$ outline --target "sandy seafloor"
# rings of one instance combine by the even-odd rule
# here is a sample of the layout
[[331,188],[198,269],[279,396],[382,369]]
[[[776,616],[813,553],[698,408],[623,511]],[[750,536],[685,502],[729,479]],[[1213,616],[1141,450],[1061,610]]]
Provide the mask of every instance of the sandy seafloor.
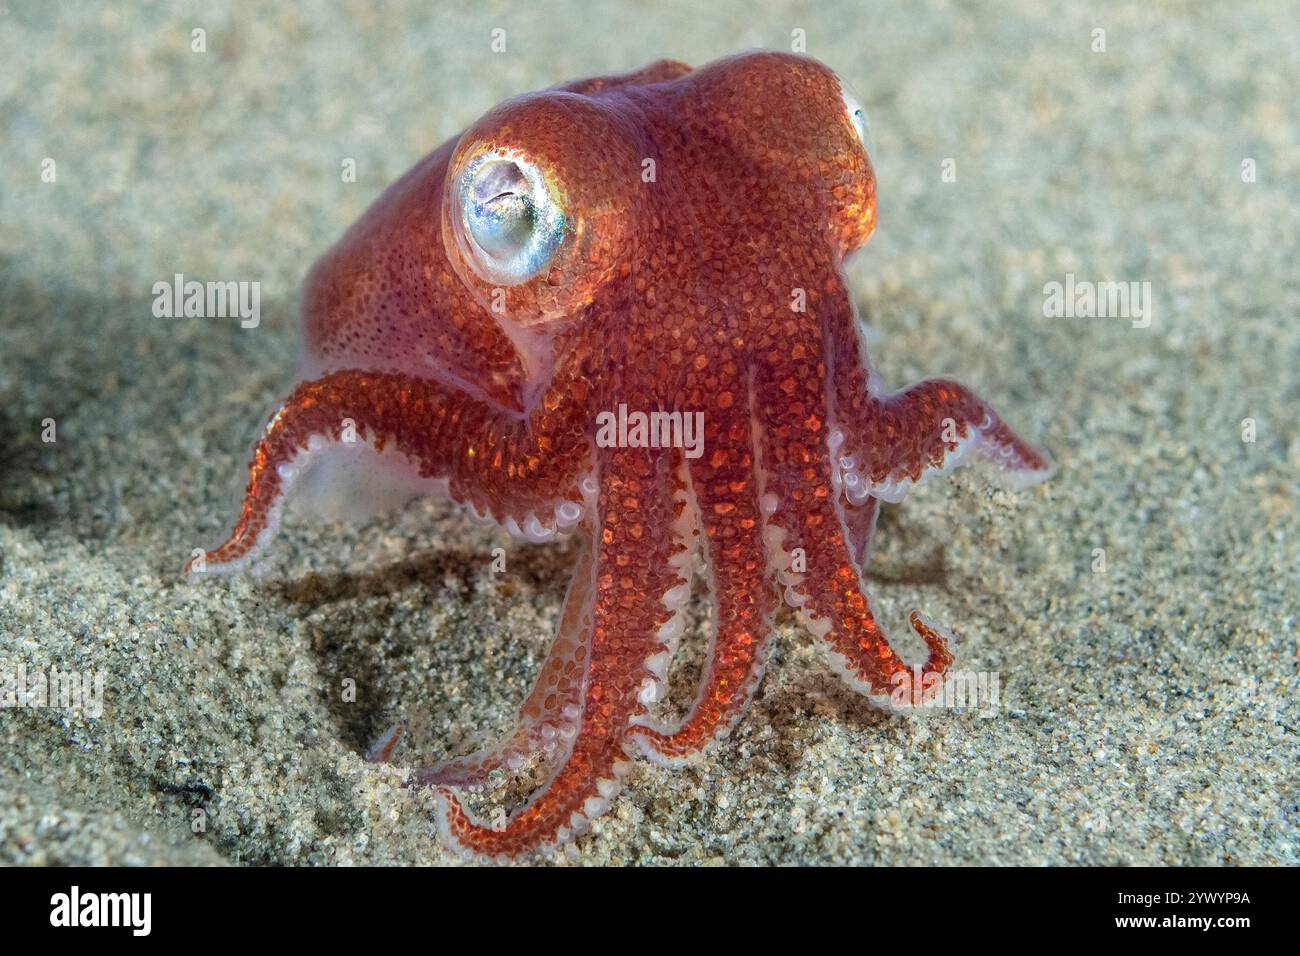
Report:
[[[185,584],[178,570],[193,547],[213,545],[230,522],[252,435],[294,378],[298,287],[307,267],[393,178],[502,98],[587,74],[626,70],[663,55],[698,63],[754,45],[788,49],[793,29],[858,91],[873,118],[881,230],[848,268],[863,312],[879,337],[872,359],[891,386],[948,373],[977,388],[1060,465],[1051,483],[1028,492],[997,491],[969,468],[884,510],[871,581],[878,614],[910,654],[905,613],[917,605],[958,634],[959,667],[1000,673],[1005,705],[995,718],[948,712],[906,719],[875,711],[836,682],[803,632],[785,622],[763,688],[736,733],[700,766],[675,773],[642,763],[594,833],[550,859],[564,863],[1295,864],[1300,823],[1297,674],[1300,331],[1297,5],[1222,3],[1095,4],[1065,13],[1050,4],[849,3],[622,5],[563,3],[304,4],[0,5],[0,659],[104,673],[103,717],[52,710],[0,710],[0,862],[347,864],[450,862],[423,797],[398,788],[403,771],[505,730],[542,657],[568,577],[572,547],[520,545],[434,501],[356,527],[291,519],[263,576]],[[262,323],[153,317],[151,285],[174,275],[262,282]],[[1151,282],[1155,321],[1044,317],[1042,286],[1065,277]],[[411,724],[393,767],[366,765],[358,754],[398,716]],[[673,679],[675,700],[692,697],[690,654]],[[509,573],[491,574],[490,550],[506,547]],[[357,183],[340,182],[342,158],[357,160]],[[190,52],[193,28],[207,30],[207,53]],[[490,51],[492,28],[507,30],[507,52]],[[357,703],[339,700],[344,678],[358,681]],[[56,419],[57,443],[41,442],[43,419]],[[57,182],[40,181],[44,158],[56,160]],[[957,182],[941,181],[943,159],[956,159]],[[1096,27],[1107,30],[1106,53],[1090,50]]]

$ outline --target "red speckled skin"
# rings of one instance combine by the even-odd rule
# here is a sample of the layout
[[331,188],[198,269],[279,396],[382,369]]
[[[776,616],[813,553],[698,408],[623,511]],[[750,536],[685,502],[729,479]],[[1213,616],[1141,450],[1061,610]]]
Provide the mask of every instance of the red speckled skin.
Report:
[[[875,229],[875,177],[834,73],[814,60],[753,52],[696,69],[665,60],[634,74],[585,81],[508,101],[432,154],[391,187],[311,272],[304,297],[304,342],[314,378],[299,385],[273,418],[254,455],[242,512],[229,539],[191,570],[230,568],[269,539],[278,505],[312,436],[317,446],[338,443],[349,418],[372,448],[400,451],[421,477],[446,479],[450,496],[507,524],[544,530],[566,513],[585,542],[554,646],[512,736],[493,748],[419,772],[413,782],[435,789],[446,839],[462,852],[496,858],[569,839],[607,806],[636,752],[670,764],[698,753],[732,728],[761,678],[772,628],[784,591],[850,685],[881,702],[913,681],[872,616],[861,578],[880,497],[890,498],[973,448],[1026,480],[1044,477],[1048,461],[1012,433],[983,401],[955,382],[927,382],[888,396],[870,374],[840,265]],[[515,150],[556,182],[568,224],[558,252],[536,276],[507,287],[487,281],[453,233],[457,176],[479,154]],[[684,721],[664,727],[648,714],[682,626],[680,613],[697,553],[711,576],[715,641],[697,700]],[[596,416],[619,408],[704,413],[703,453],[690,458],[680,449],[608,448],[596,444]],[[496,828],[474,820],[454,790],[538,754],[551,774],[528,804]],[[911,622],[930,648],[925,674],[941,675],[952,661],[943,634],[913,613]]]

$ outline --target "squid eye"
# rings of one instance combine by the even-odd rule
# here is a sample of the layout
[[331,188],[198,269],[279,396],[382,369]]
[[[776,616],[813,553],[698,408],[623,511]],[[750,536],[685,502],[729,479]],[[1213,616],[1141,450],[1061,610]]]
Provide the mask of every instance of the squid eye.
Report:
[[843,102],[850,121],[862,145],[869,157],[874,155],[875,150],[868,116],[860,101],[841,84]]
[[479,156],[468,165],[459,180],[459,213],[454,222],[458,243],[488,281],[511,285],[525,281],[543,269],[558,249],[564,237],[566,219],[558,202],[538,168],[521,157],[494,152]]

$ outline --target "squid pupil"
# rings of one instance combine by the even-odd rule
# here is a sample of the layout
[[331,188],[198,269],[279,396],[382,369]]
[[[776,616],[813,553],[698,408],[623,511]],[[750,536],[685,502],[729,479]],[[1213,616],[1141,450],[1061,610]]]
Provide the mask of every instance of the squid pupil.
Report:
[[507,258],[517,252],[527,243],[533,229],[534,209],[528,196],[519,194],[516,184],[524,180],[522,173],[514,163],[494,163],[480,175],[476,186],[470,225],[476,241],[483,250],[494,257]]

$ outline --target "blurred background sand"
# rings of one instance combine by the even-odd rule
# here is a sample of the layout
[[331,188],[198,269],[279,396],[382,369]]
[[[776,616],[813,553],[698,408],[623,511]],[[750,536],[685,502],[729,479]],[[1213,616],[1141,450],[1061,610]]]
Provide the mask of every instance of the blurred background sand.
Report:
[[[891,386],[948,373],[974,387],[1058,460],[1057,477],[1029,493],[994,491],[971,469],[884,510],[872,581],[879,617],[903,643],[906,610],[917,605],[957,632],[960,667],[1000,672],[1006,706],[996,718],[945,713],[909,720],[880,714],[838,685],[804,634],[787,624],[757,702],[731,738],[701,767],[674,773],[641,763],[612,811],[557,862],[1008,863],[1296,863],[1300,806],[1296,742],[1300,311],[1297,116],[1300,39],[1295,3],[1096,3],[1063,11],[1044,4],[594,3],[539,3],[120,4],[0,3],[0,660],[104,672],[107,684],[102,718],[51,710],[0,710],[0,861],[15,863],[415,863],[447,861],[422,798],[396,788],[402,771],[505,730],[542,657],[568,577],[570,548],[519,545],[429,501],[359,527],[291,520],[265,576],[186,585],[178,570],[193,547],[213,544],[231,519],[251,436],[294,377],[298,288],[305,270],[391,180],[503,98],[581,76],[630,69],[663,55],[697,64],[749,46],[789,49],[794,30],[859,93],[874,121],[881,229],[848,268],[862,311],[880,337],[872,359]],[[151,286],[174,275],[262,283],[262,323],[153,317]],[[1151,282],[1155,321],[1044,318],[1042,286],[1066,277]],[[358,755],[397,717],[411,724],[393,767],[366,766]],[[673,672],[675,699],[691,697],[691,656]],[[510,574],[489,573],[495,546],[506,547]],[[357,703],[340,700],[343,679],[357,680]],[[492,29],[506,30],[507,52],[490,51]],[[190,52],[193,29],[206,30],[207,52]],[[357,182],[341,182],[343,159],[356,160]],[[40,440],[45,418],[57,421],[57,443]],[[44,159],[56,161],[57,181],[41,182]]]

